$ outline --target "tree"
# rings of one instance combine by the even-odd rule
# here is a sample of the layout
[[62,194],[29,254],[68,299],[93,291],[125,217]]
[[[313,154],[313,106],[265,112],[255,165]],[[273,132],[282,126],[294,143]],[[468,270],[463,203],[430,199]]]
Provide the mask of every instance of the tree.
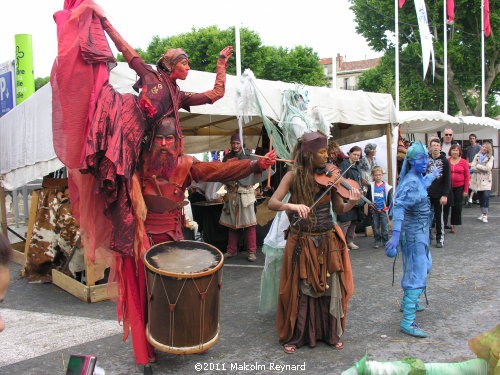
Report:
[[42,87],[49,82],[50,78],[51,77],[47,77],[41,78],[43,77],[39,77],[35,79],[35,91],[36,91]]
[[[422,64],[419,32],[413,3],[409,0],[399,11],[400,67],[400,108],[410,110],[443,110],[444,104],[443,94],[444,80],[443,9],[443,0],[427,0],[426,5],[429,24],[433,39],[436,62],[436,75],[433,83],[431,67],[427,73],[425,80],[422,79]],[[472,115],[481,115],[481,0],[455,0],[455,21],[453,25],[448,26],[448,86],[449,96],[448,111],[453,114]],[[394,93],[394,58],[395,46],[393,41],[394,29],[394,0],[350,0],[357,24],[356,30],[366,38],[370,46],[376,51],[385,53],[379,66],[371,71],[366,72],[360,80],[360,88],[371,91]],[[490,8],[491,35],[485,39],[486,57],[486,71],[485,88],[487,95],[486,111],[491,118],[500,115],[500,108],[495,99],[499,94],[499,85],[500,59],[497,39],[494,33],[500,26],[499,0],[489,0]]]
[[[250,68],[257,78],[290,82],[298,82],[308,85],[320,86],[327,85],[328,81],[320,64],[318,55],[310,47],[298,46],[290,50],[280,47],[263,46],[259,35],[244,27],[240,31],[241,59],[242,70]],[[215,72],[216,58],[221,50],[228,45],[234,45],[235,31],[233,27],[225,30],[220,30],[215,26],[198,29],[194,28],[190,32],[164,38],[155,35],[145,51],[137,49],[140,56],[147,62],[152,64],[156,62],[161,55],[167,48],[183,48],[189,55],[191,68],[195,70]],[[228,74],[236,74],[236,64],[234,58],[229,61]],[[119,60],[123,62],[123,57],[119,55]]]

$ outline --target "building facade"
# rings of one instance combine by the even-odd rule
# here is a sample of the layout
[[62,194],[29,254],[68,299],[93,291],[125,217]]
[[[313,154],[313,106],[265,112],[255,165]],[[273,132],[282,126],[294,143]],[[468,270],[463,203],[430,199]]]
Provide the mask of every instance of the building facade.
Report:
[[346,58],[337,53],[336,62],[336,68],[335,70],[332,64],[332,58],[326,58],[320,59],[320,64],[324,67],[324,72],[331,82],[334,74],[336,75],[336,81],[335,86],[337,89],[352,90],[358,90],[358,86],[359,78],[364,71],[375,67],[380,63],[380,58],[376,58],[356,61],[345,61]]

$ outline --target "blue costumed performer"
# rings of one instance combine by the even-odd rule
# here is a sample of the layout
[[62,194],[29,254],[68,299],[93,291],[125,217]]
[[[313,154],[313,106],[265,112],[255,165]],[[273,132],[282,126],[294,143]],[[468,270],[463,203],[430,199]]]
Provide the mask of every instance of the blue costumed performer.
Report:
[[428,151],[422,143],[414,143],[407,151],[396,192],[393,210],[393,231],[392,236],[387,243],[385,248],[386,256],[395,257],[400,250],[402,254],[403,272],[401,283],[404,294],[402,304],[403,318],[399,326],[402,332],[415,337],[427,337],[427,333],[418,327],[415,320],[418,303],[421,295],[426,287],[427,277],[431,270],[432,264],[430,249],[429,229],[432,220],[432,216],[427,189],[435,178],[439,176],[440,170],[435,170],[430,174],[424,176],[428,165]]

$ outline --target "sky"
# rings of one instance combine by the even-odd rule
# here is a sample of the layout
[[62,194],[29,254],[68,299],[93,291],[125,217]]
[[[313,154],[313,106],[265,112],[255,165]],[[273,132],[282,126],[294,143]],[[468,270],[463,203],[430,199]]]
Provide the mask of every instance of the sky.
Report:
[[[190,31],[193,27],[198,28],[215,25],[224,30],[237,24],[252,30],[260,35],[263,45],[290,48],[300,45],[310,47],[322,58],[331,57],[339,53],[349,61],[381,56],[370,50],[364,38],[356,34],[354,18],[347,0],[315,0],[300,3],[287,0],[255,0],[251,1],[231,0],[217,0],[212,2],[197,0],[170,2],[154,0],[143,0],[135,2],[125,2],[117,0],[95,0],[105,11],[109,20],[129,44],[136,48],[146,49],[153,36],[167,37]],[[5,0],[0,3],[1,22],[0,43],[0,63],[14,59],[14,34],[32,34],[34,71],[34,77],[45,77],[49,75],[57,51],[56,26],[52,15],[63,7],[64,0]],[[178,7],[174,14],[174,6]]]

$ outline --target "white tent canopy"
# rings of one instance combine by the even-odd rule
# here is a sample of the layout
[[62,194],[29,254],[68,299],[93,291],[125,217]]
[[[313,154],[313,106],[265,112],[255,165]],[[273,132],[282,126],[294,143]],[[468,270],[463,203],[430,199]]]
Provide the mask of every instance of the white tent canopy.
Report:
[[6,190],[12,190],[23,186],[29,182],[40,178],[64,166],[55,155],[52,134],[52,106],[51,102],[52,94],[50,85],[45,85],[33,95],[5,115],[0,120],[0,181]]
[[[51,90],[50,85],[46,85],[32,96],[0,119],[0,168],[1,182],[5,189],[11,190],[22,186],[62,167],[54,152],[52,140],[52,125]],[[384,134],[387,125],[396,123],[396,115],[392,97],[387,94],[366,93],[361,91],[347,91],[321,87],[305,86],[309,93],[310,106],[318,108],[328,122],[340,125],[333,128],[333,134],[340,144],[378,137]],[[229,146],[229,136],[237,131],[236,109],[237,91],[239,84],[238,77],[227,75],[225,96],[214,104],[192,107],[190,112],[181,111],[180,115],[182,127],[185,137],[185,149],[187,153],[194,153],[224,149]],[[257,80],[258,93],[264,114],[275,121],[279,116],[283,89],[294,87],[294,84],[264,80]],[[120,93],[133,92],[132,87],[138,76],[124,63],[120,63],[111,71],[110,82]],[[178,82],[183,91],[202,92],[212,89],[215,80],[215,73],[191,71],[187,80]],[[262,120],[257,113],[253,113],[252,121],[244,126],[246,147],[255,148],[261,134]]]
[[438,111],[400,111],[397,116],[399,124],[403,133],[431,133],[444,130],[446,128],[450,128],[456,132],[460,132],[462,133],[476,131],[489,127],[499,130],[500,128],[500,122],[487,117],[480,117],[468,116],[456,117],[448,115]]
[[[358,129],[354,131],[360,139],[366,139],[372,137],[371,132],[377,131],[376,137],[382,135],[387,124],[394,124],[396,120],[396,112],[391,95],[358,91],[337,90],[325,87],[304,86],[309,95],[311,109],[315,107],[319,109],[326,121],[332,124],[341,123],[347,125],[369,126],[374,129],[364,128],[362,132]],[[228,75],[226,81],[226,92],[224,97],[212,105],[207,105],[192,107],[190,113],[181,110],[181,116],[182,129],[185,136],[185,147],[188,153],[194,153],[228,148],[229,143],[228,138],[237,130],[236,109],[239,82],[238,77]],[[265,116],[277,122],[281,111],[282,93],[285,89],[293,88],[295,84],[276,81],[257,79],[258,96]],[[188,79],[184,81],[178,81],[181,90],[191,92],[202,92],[212,88],[216,77],[214,73],[195,71],[190,71]],[[137,78],[136,74],[130,69],[126,63],[120,63],[111,73],[111,82],[120,92],[133,92],[132,87]],[[262,122],[258,112],[247,114],[253,116],[252,121],[245,125],[245,134],[255,137],[244,139],[248,148],[255,148],[261,131]],[[341,143],[347,143],[342,137],[352,138],[351,132],[345,130],[350,126],[346,126],[342,132],[333,136]]]

